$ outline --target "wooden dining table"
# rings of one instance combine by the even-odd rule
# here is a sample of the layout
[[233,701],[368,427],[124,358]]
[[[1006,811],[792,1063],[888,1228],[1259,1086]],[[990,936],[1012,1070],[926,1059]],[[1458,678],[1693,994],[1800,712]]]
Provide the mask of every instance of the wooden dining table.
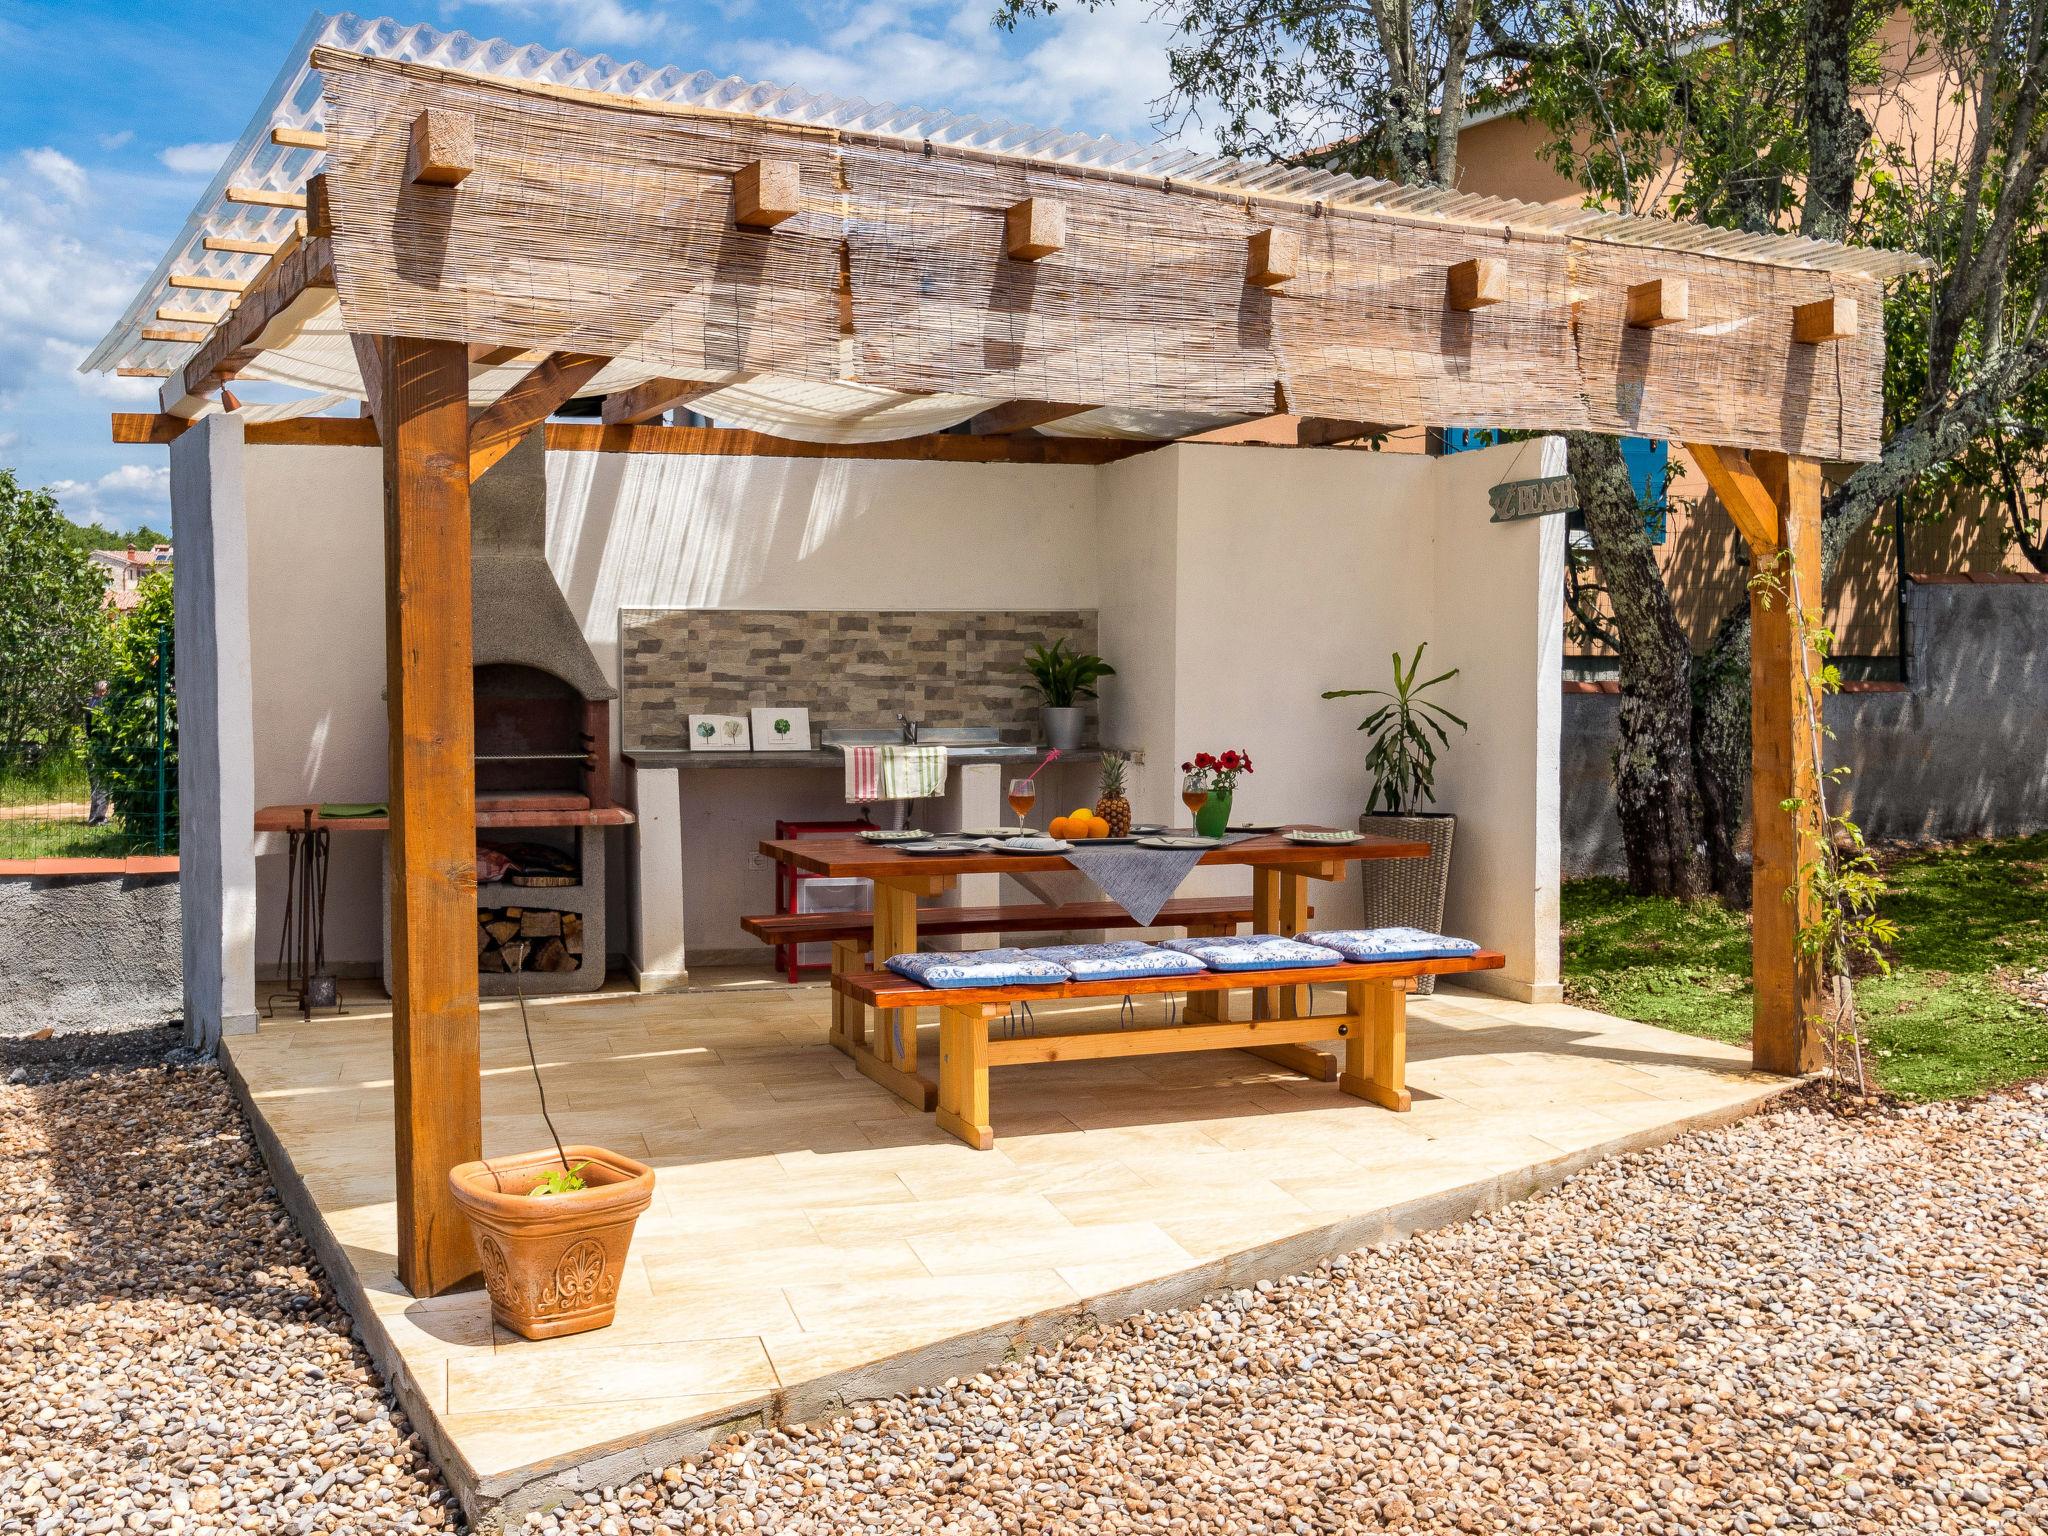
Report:
[[[919,905],[947,893],[964,875],[1056,873],[1076,869],[1062,854],[1019,854],[977,849],[956,854],[909,855],[886,845],[851,836],[762,841],[759,852],[803,874],[833,878],[864,878],[874,884],[872,955],[878,968],[890,957],[917,951]],[[1308,929],[1310,882],[1341,880],[1353,865],[1365,860],[1427,857],[1428,844],[1368,834],[1338,845],[1297,843],[1276,832],[1244,836],[1203,851],[1198,867],[1242,866],[1251,872],[1254,932],[1290,935]],[[871,1014],[850,1003],[865,1018],[832,1030],[832,1043],[851,1057],[860,1071],[921,1109],[931,1108],[936,1084],[918,1073],[917,1011]],[[1335,1057],[1304,1045],[1279,1044],[1257,1048],[1256,1054],[1322,1081],[1334,1080],[1338,1067]],[[1254,990],[1253,1018],[1294,1018],[1308,1011],[1305,986]],[[1218,1019],[1226,993],[1191,994],[1183,1014],[1191,1022]],[[1331,830],[1302,823],[1282,830]]]

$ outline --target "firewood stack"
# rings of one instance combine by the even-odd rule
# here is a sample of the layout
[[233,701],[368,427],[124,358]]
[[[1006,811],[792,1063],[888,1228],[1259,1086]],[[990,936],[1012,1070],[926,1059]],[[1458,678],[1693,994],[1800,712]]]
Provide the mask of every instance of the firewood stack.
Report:
[[583,919],[580,914],[533,907],[479,908],[478,921],[478,967],[481,972],[501,973],[515,971],[562,973],[578,970],[583,952]]

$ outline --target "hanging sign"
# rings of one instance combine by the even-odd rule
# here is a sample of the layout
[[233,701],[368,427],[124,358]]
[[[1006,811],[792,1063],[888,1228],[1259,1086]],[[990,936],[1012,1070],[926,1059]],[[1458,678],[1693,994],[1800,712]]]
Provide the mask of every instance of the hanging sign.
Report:
[[1574,480],[1569,476],[1557,476],[1500,483],[1490,488],[1489,495],[1494,509],[1490,520],[1497,523],[1567,513],[1578,510]]

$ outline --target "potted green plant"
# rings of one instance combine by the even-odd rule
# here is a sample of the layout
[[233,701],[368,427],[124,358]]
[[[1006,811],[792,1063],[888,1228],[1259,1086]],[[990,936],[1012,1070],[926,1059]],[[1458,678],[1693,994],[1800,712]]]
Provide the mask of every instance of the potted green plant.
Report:
[[1025,664],[1042,702],[1041,717],[1049,747],[1068,753],[1080,747],[1084,721],[1083,701],[1097,699],[1096,683],[1102,678],[1115,675],[1115,669],[1098,655],[1069,650],[1063,636],[1050,647],[1039,645],[1027,656]]
[[650,1205],[655,1183],[652,1169],[626,1155],[591,1145],[563,1145],[549,1112],[518,975],[525,960],[523,951],[509,958],[541,1114],[553,1143],[551,1149],[459,1164],[448,1173],[453,1196],[471,1225],[496,1323],[525,1338],[544,1339],[606,1327],[614,1320],[620,1282],[636,1220]]
[[[1364,886],[1364,920],[1367,927],[1408,926],[1440,933],[1456,822],[1452,813],[1423,809],[1435,801],[1434,780],[1439,750],[1449,747],[1448,727],[1467,730],[1466,721],[1426,695],[1459,675],[1456,667],[1423,681],[1420,677],[1425,641],[1405,664],[1398,652],[1392,655],[1393,688],[1324,691],[1323,699],[1362,697],[1382,700],[1357,727],[1369,736],[1366,765],[1372,781],[1367,810],[1358,823],[1365,832],[1428,844],[1427,859],[1359,860]],[[1417,983],[1417,992],[1433,993],[1435,977],[1424,977]]]

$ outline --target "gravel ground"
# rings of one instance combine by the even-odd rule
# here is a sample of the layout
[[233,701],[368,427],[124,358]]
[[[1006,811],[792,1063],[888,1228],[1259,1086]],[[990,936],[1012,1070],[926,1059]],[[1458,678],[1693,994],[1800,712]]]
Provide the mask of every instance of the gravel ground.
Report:
[[[545,1532],[1007,1533],[1464,1531],[2048,1531],[2047,1086],[1985,1100],[1847,1120],[1795,1107],[1601,1167],[1548,1198],[1175,1314],[1138,1316],[983,1375],[803,1431],[762,1435],[527,1522]],[[450,1530],[457,1516],[268,1187],[221,1078],[205,1067],[148,1065],[1,1088],[0,1532]]]
[[459,1518],[436,1473],[349,1333],[349,1322],[275,1197],[222,1076],[210,1067],[164,1059],[175,1032],[94,1037],[92,1075],[58,1069],[45,1051],[10,1050],[0,1098],[0,1532],[68,1536],[107,1531],[383,1532],[453,1528]]

